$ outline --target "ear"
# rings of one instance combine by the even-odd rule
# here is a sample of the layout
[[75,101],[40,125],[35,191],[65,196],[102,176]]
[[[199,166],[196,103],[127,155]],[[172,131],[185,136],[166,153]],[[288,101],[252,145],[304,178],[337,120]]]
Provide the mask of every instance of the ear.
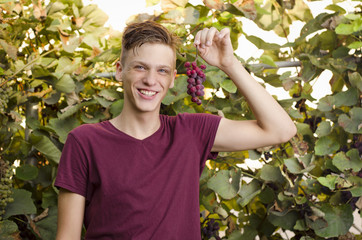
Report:
[[173,74],[171,82],[169,88],[173,88],[174,86],[175,79],[177,74],[177,70],[175,68],[174,73],[175,74]]
[[122,65],[120,61],[117,61],[116,66],[116,74],[115,76],[116,80],[121,82],[122,80]]

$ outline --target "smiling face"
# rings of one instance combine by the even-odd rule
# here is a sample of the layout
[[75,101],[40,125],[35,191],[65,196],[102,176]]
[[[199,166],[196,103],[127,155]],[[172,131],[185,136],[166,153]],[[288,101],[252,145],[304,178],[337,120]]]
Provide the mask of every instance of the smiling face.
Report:
[[173,87],[174,81],[176,75],[175,62],[175,52],[171,47],[164,44],[156,43],[145,43],[139,47],[125,52],[124,61],[117,63],[116,79],[123,82],[124,94],[124,110],[142,113],[148,112],[159,113],[160,105],[168,90],[168,89]]

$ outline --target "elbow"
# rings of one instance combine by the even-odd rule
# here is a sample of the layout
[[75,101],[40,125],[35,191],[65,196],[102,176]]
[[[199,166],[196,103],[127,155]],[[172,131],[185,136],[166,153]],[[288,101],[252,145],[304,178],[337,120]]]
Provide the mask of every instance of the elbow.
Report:
[[292,121],[289,125],[284,127],[281,134],[279,135],[280,137],[280,142],[283,143],[287,142],[294,137],[297,133],[297,129],[294,123]]

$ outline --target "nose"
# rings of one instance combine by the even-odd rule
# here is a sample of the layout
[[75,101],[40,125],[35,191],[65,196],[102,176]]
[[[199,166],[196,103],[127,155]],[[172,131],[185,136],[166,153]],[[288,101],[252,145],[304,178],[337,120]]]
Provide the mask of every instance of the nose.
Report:
[[152,86],[156,84],[157,75],[157,71],[153,70],[148,70],[146,74],[143,79],[144,84],[149,85],[147,86]]

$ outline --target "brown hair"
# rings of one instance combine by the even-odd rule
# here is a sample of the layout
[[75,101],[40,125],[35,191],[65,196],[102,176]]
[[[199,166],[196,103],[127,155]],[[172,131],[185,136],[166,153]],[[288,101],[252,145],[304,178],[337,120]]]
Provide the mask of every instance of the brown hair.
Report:
[[175,52],[180,42],[179,38],[162,25],[156,22],[152,21],[144,21],[146,22],[135,23],[128,25],[125,29],[123,33],[122,40],[122,47],[121,62],[124,63],[125,53],[129,50],[133,49],[134,51],[139,47],[146,43],[159,43],[164,44],[171,47]]

